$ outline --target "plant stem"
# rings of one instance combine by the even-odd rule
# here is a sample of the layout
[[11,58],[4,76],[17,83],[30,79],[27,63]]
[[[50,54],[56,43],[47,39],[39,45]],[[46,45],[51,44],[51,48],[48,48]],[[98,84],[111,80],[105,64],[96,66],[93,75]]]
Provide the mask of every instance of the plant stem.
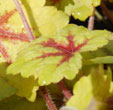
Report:
[[101,8],[106,16],[110,19],[113,24],[113,16],[112,16],[110,11],[108,9],[103,2],[102,0],[101,4]]
[[94,22],[95,14],[95,7],[93,7],[93,12],[92,16],[89,17],[88,25],[88,29],[91,30],[93,30],[94,26]]
[[60,81],[58,84],[59,88],[63,91],[62,92],[67,99],[71,99],[70,98],[72,95],[65,85],[63,81]]
[[26,18],[24,14],[20,4],[18,0],[14,0],[16,7],[19,13],[24,25],[26,31],[28,35],[30,41],[34,40],[34,37],[31,30]]
[[43,87],[42,88],[42,94],[44,95],[42,95],[49,109],[50,110],[57,110],[54,104],[53,103],[51,98],[48,92],[47,91],[45,86]]
[[[14,0],[15,3],[18,11],[20,15],[22,20],[27,33],[30,41],[33,41],[34,39],[34,37],[31,30],[29,25],[24,14],[20,4],[18,1],[19,0]],[[51,98],[48,93],[45,87],[45,85],[42,89],[42,91],[43,97],[45,101],[48,106],[49,110],[57,110],[53,103]]]

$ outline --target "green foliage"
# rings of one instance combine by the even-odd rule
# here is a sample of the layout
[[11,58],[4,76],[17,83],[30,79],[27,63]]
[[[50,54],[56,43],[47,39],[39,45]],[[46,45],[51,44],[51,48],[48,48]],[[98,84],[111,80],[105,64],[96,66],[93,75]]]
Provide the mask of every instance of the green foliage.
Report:
[[[101,66],[100,65],[99,69],[93,68],[88,76],[85,76],[80,79],[75,85],[73,90],[73,94],[74,94],[67,103],[67,106],[75,107],[74,108],[79,110],[83,110],[87,108],[88,110],[92,110],[91,109],[92,106],[93,109],[94,107],[94,110],[98,110],[101,103],[102,104],[103,104],[105,99],[109,96],[110,85],[111,79],[111,71],[109,68],[107,71],[103,70],[103,67]],[[91,107],[90,108],[90,105],[91,104]],[[106,75],[105,73],[106,71]]]
[[[51,109],[52,105],[57,105],[56,109],[57,108],[61,110],[112,110],[113,100],[112,102],[113,90],[112,72],[113,66],[113,33],[109,31],[105,30],[90,30],[85,27],[74,24],[70,24],[70,20],[71,16],[75,19],[79,19],[80,21],[84,21],[93,14],[95,8],[100,5],[101,0],[18,0],[21,6],[30,27],[31,31],[33,33],[34,39],[30,39],[24,26],[20,15],[24,16],[16,10],[16,6],[13,0],[0,0],[0,110],[46,110]],[[65,99],[62,93],[69,95],[64,84],[59,83],[62,79],[71,92],[73,88],[73,95],[69,100]],[[42,86],[46,86],[47,91],[44,91]],[[106,69],[100,64],[106,65],[107,64]],[[46,105],[42,97],[42,96],[46,101]],[[55,102],[51,102],[50,99],[54,101]],[[47,103],[48,109],[46,106]],[[33,40],[32,42],[29,41]]]
[[46,5],[53,5],[57,7],[58,9],[63,10],[66,14],[71,15],[76,19],[78,19],[82,21],[86,20],[87,18],[93,14],[93,9],[94,5],[95,7],[100,5],[101,0],[47,0],[46,3]]
[[[81,26],[80,27],[72,24],[67,26],[59,32],[54,36],[51,36],[47,38],[42,38],[44,37],[38,38],[39,39],[33,41],[26,49],[21,51],[18,56],[15,62],[9,66],[7,72],[14,75],[20,73],[23,77],[28,78],[29,76],[33,76],[36,78],[38,78],[38,81],[39,85],[47,85],[51,83],[55,83],[58,82],[64,77],[67,79],[72,79],[75,77],[82,65],[82,60],[81,62],[82,56],[81,58],[80,52],[95,50],[99,47],[101,47],[107,44],[108,43],[108,39],[113,35],[110,32],[106,31],[90,31],[87,29]],[[102,33],[104,33],[103,37],[102,34]]]

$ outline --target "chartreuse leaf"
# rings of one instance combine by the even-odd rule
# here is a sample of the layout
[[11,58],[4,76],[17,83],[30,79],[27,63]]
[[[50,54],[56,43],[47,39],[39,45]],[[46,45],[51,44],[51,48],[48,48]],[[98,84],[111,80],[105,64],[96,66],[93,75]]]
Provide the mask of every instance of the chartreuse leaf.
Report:
[[97,6],[100,5],[100,0],[95,0],[97,1],[93,0],[79,0],[81,1],[77,0],[72,0],[74,1],[74,5],[69,5],[71,6],[67,7],[66,11],[68,14],[72,14],[75,19],[78,19],[82,21],[86,20],[89,16],[91,16],[93,12],[93,6]]
[[6,69],[8,65],[5,63],[1,63],[0,66],[0,76],[7,80],[8,84],[9,84],[13,87],[17,89],[16,95],[17,94],[19,96],[24,97],[30,101],[32,101],[33,102],[36,98],[36,93],[39,87],[36,80],[32,77],[26,78],[24,78],[19,75],[7,75],[6,73]]
[[[0,64],[2,62],[8,62],[6,61],[10,60],[10,62],[16,61],[15,60],[17,56],[17,53],[24,48],[28,46],[29,42],[22,41],[16,40],[13,40],[9,38],[6,40],[7,39],[2,39],[2,46],[0,43],[1,51],[2,51],[0,60],[1,60]],[[16,39],[17,38],[18,40],[18,36],[16,37],[14,38]]]
[[82,21],[87,20],[85,19],[92,15],[93,11],[93,7],[99,6],[101,1],[102,0],[47,0],[46,3],[46,5],[53,5],[57,7],[58,9],[62,10],[69,15],[73,14],[71,15],[76,19],[78,19]]
[[[32,0],[18,0],[20,1],[24,12],[27,19],[29,23],[32,28],[33,31],[35,35],[39,35],[39,31],[38,33],[37,28],[38,27],[36,23],[36,19],[35,21],[34,17],[38,11],[43,5],[44,7],[45,1],[46,0],[34,0],[32,3]],[[25,32],[24,28],[23,23],[18,12],[15,12],[11,18],[10,16],[9,22],[8,20],[7,27],[8,27],[13,30],[13,31],[21,33],[19,32]],[[16,9],[16,7],[13,0],[0,0],[0,14],[2,15],[7,11],[9,12],[15,9]]]
[[75,77],[82,65],[82,58],[80,54],[80,52],[88,51],[92,51],[107,44],[108,42],[107,38],[108,39],[111,38],[112,34],[110,32],[103,30],[105,31],[89,31],[88,29],[81,26],[77,26],[72,24],[70,24],[60,31],[54,36],[53,36],[46,38],[42,37],[32,42],[29,46],[29,47],[20,52],[15,62],[8,67],[7,72],[9,74],[13,74],[13,75],[21,73],[22,76],[26,78],[33,76],[36,78],[38,78],[38,81],[39,85],[47,85],[53,82],[54,83],[58,82],[59,81],[64,77],[71,80]]
[[82,55],[84,59],[84,64],[89,64],[86,62],[89,62],[95,64],[103,64],[101,63],[106,64],[112,64],[113,62],[113,56],[112,58],[113,54],[113,41],[111,41],[106,45],[104,47],[92,52],[84,52]]
[[[60,29],[67,25],[69,21],[69,17],[64,13],[60,11],[59,11],[54,7],[43,7],[45,3],[45,0],[33,0],[35,1],[29,0],[20,0],[22,8],[25,14],[25,18],[26,17],[33,32],[35,36],[39,36],[40,34],[44,36],[52,35],[54,34]],[[7,27],[17,32],[25,32],[24,27],[22,21],[18,12],[16,11],[9,19],[6,26]],[[0,10],[1,8],[0,12],[2,16],[5,12],[6,11],[10,12],[10,11],[15,9],[16,8],[13,0],[1,0],[0,3]],[[7,16],[7,13],[6,14]]]
[[[92,70],[89,76],[85,76],[80,79],[75,85],[73,90],[73,94],[74,94],[67,103],[67,106],[73,107],[78,110],[86,110],[84,109],[91,110],[99,110],[100,105],[102,105],[103,104],[105,99],[107,99],[107,97],[111,94],[109,94],[111,79],[111,74],[112,74],[110,69],[108,67],[108,70],[104,70],[102,66],[101,65],[98,69],[94,68]],[[92,108],[94,109],[91,109]]]
[[5,98],[9,97],[15,94],[16,93],[16,89],[10,86],[4,79],[0,77],[0,100],[4,99]]
[[113,64],[113,56],[106,56],[102,57],[97,57],[99,58],[90,59],[91,61],[97,64]]
[[48,36],[53,35],[58,31],[69,23],[69,18],[66,14],[61,11],[59,11],[54,7],[51,6],[49,7],[50,6],[46,7],[48,6],[41,8],[39,12],[37,14],[37,18],[36,16],[38,27],[39,25],[39,30],[42,35],[44,36]]
[[5,100],[0,101],[0,109],[3,110],[48,110],[44,101],[42,97],[38,96],[38,97],[35,102],[32,102],[32,103],[28,101],[23,98],[18,97],[16,96],[12,96],[12,97],[4,99]]

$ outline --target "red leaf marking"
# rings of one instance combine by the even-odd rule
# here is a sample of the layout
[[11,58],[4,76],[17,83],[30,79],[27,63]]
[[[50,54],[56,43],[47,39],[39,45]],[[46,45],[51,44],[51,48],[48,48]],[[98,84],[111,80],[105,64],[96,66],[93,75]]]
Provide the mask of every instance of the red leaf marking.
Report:
[[1,16],[0,17],[0,25],[1,25],[6,22],[8,22],[8,20],[16,11],[16,9],[13,10],[9,12],[6,12],[5,15]]
[[[0,40],[1,38],[0,43],[0,52],[7,61],[9,65],[10,64],[12,63],[12,62],[8,53],[6,50],[6,49],[2,43],[2,40],[16,40],[14,41],[18,40],[30,42],[30,41],[27,35],[23,33],[18,33],[20,34],[9,31],[9,29],[7,29],[6,30],[5,25],[1,27],[0,28]],[[0,25],[4,25],[3,24],[8,22],[9,18],[16,12],[16,9],[13,10],[9,12],[6,12],[5,15],[1,16],[0,17]]]
[[70,35],[67,37],[68,43],[69,44],[65,45],[61,44],[56,42],[56,41],[53,40],[55,39],[50,39],[48,40],[50,41],[39,43],[45,47],[52,47],[58,50],[58,52],[54,53],[42,53],[44,54],[39,57],[36,58],[43,58],[51,56],[63,56],[63,57],[59,64],[58,65],[58,66],[67,61],[69,61],[69,59],[73,56],[75,52],[79,51],[83,46],[87,44],[88,40],[87,40],[81,44],[80,44],[77,46],[75,46],[75,42],[73,40],[73,36]]
[[10,64],[12,63],[12,62],[7,52],[6,51],[6,50],[3,45],[1,41],[0,42],[0,52],[7,61],[9,65]]
[[[0,39],[9,40],[7,39],[14,40],[18,40],[30,42],[30,41],[27,35],[23,33],[19,33],[19,35],[17,32],[17,34],[13,32],[8,31],[8,29],[3,28],[5,27],[0,27]],[[0,17],[0,25],[2,25],[4,23],[8,22],[8,19],[18,10],[15,9],[9,12],[6,12],[5,15],[1,16]]]
[[19,33],[19,35],[17,32],[17,34],[13,32],[11,32],[5,29],[1,28],[0,29],[0,39],[6,40],[10,39],[8,40],[18,40],[23,41],[30,42],[30,41],[27,35],[23,33]]

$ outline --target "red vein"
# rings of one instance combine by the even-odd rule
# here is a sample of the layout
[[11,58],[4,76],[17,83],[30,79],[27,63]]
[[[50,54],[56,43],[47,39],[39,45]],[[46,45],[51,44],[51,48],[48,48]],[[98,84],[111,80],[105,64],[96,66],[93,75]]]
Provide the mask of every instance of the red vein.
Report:
[[55,106],[52,101],[51,97],[50,97],[48,92],[47,91],[45,87],[42,87],[42,94],[44,95],[42,95],[45,101],[48,106],[49,110],[57,110]]
[[[29,37],[30,41],[34,40],[34,38],[28,23],[27,22],[27,21],[22,10],[20,5],[18,1],[19,0],[14,0],[15,3],[20,14],[21,18],[23,21],[24,25]],[[46,104],[47,104],[49,109],[52,110],[58,110],[56,108],[52,102],[52,100],[49,95],[48,92],[47,92],[45,87],[44,86],[42,90],[43,96],[44,100],[45,98]]]
[[34,37],[31,31],[30,27],[24,14],[20,4],[18,1],[19,0],[14,0],[16,7],[19,13],[24,25],[26,31],[28,35],[30,41],[34,40]]
[[73,56],[75,52],[79,51],[84,45],[86,45],[88,40],[87,40],[81,44],[80,44],[77,46],[75,46],[75,42],[73,40],[73,36],[69,36],[67,37],[68,41],[68,44],[66,45],[60,44],[54,41],[54,39],[50,39],[48,40],[50,41],[39,43],[45,47],[52,47],[58,50],[58,52],[52,53],[44,53],[39,57],[36,58],[43,58],[51,56],[63,56],[62,60],[60,62],[57,66],[59,66],[63,63],[67,61],[69,61],[69,59]]
[[9,65],[10,64],[12,63],[12,62],[6,50],[3,45],[1,39],[0,41],[0,52],[7,61]]
[[6,12],[5,15],[1,16],[0,17],[0,25],[1,25],[6,22],[7,22],[10,17],[16,12],[16,9],[13,10],[9,12]]
[[30,42],[28,36],[26,34],[22,33],[17,34],[9,31],[2,28],[0,28],[0,39],[9,40],[7,39],[14,40],[18,40],[23,41]]

